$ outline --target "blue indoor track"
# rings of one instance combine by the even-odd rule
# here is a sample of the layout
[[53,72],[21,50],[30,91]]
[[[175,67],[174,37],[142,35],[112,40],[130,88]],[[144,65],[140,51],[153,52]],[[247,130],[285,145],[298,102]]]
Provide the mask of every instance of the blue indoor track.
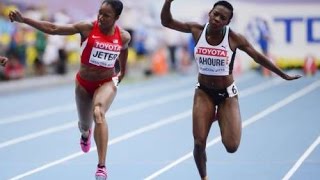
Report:
[[[211,130],[207,146],[207,169],[210,179],[227,180],[320,180],[320,71],[314,76],[304,76],[298,80],[292,81],[286,81],[276,76],[264,77],[255,71],[249,71],[236,77],[236,83],[240,92],[239,96],[243,130],[241,143],[237,152],[232,154],[227,153],[221,142],[218,124],[215,122]],[[200,179],[192,156],[193,144],[191,115],[194,89],[196,82],[196,74],[188,75],[171,74],[166,76],[151,78],[147,80],[120,84],[117,96],[110,110],[106,116],[109,127],[109,145],[107,158],[108,180],[193,180]],[[33,180],[74,179],[93,180],[97,162],[97,152],[94,144],[89,153],[85,154],[81,152],[79,144],[80,134],[77,127],[77,115],[74,99],[74,82],[64,85],[54,86],[0,94],[0,180],[16,180],[20,179]],[[300,70],[289,71],[288,74],[301,74]]]

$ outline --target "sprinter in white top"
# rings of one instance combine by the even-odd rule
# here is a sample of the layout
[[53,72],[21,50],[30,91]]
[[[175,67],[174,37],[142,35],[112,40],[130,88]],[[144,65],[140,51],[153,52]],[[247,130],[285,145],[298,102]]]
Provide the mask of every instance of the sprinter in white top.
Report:
[[213,75],[222,76],[232,74],[233,67],[235,55],[236,53],[235,52],[231,50],[229,43],[229,33],[230,29],[228,25],[224,29],[224,36],[222,42],[217,45],[212,45],[208,43],[206,37],[206,33],[205,33],[207,29],[209,24],[207,23],[194,49],[194,56],[196,61],[198,65],[199,71],[200,74],[209,75]]
[[206,142],[212,123],[218,120],[223,144],[229,153],[235,152],[239,147],[241,136],[241,119],[238,98],[238,91],[236,87],[232,73],[234,59],[236,50],[239,49],[245,52],[259,64],[270,70],[281,77],[286,80],[292,80],[300,78],[300,75],[289,76],[271,62],[267,57],[253,48],[253,47],[244,36],[233,31],[228,26],[233,16],[233,7],[228,1],[219,1],[214,4],[212,9],[208,14],[209,18],[208,23],[204,25],[194,22],[182,22],[173,18],[171,12],[171,3],[175,0],[165,0],[161,13],[161,21],[163,26],[179,31],[187,33],[191,33],[196,43],[196,46],[194,51],[199,70],[197,87],[195,91],[193,109],[193,126],[194,148],[194,157],[200,176],[202,180],[208,179],[206,168]]

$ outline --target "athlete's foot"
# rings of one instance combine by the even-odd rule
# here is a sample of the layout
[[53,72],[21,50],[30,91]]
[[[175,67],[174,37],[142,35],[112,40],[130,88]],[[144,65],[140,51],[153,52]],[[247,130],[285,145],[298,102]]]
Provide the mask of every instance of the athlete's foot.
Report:
[[96,180],[106,180],[107,178],[107,174],[106,167],[104,166],[99,166],[98,164],[97,170],[95,174]]
[[83,135],[81,135],[80,142],[80,144],[82,151],[86,153],[89,152],[91,145],[91,129],[89,129],[88,137],[83,137]]

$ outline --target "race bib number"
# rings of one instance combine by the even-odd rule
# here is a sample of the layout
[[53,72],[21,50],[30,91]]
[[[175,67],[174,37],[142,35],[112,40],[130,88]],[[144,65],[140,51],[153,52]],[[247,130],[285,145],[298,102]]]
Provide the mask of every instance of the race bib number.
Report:
[[113,52],[111,51],[95,48],[93,48],[91,53],[89,62],[92,64],[99,66],[107,67],[109,68],[114,67],[115,62],[118,57],[118,53]]
[[229,64],[228,60],[227,51],[222,49],[211,48],[199,47],[196,52],[196,57],[199,68],[199,72],[202,74],[213,75],[224,75],[229,73],[229,69],[228,64]]
[[237,95],[238,95],[238,91],[237,86],[233,83],[232,85],[227,88],[227,91],[229,95],[229,97],[233,97]]
[[224,73],[226,71],[227,63],[227,59],[225,58],[217,58],[205,57],[201,56],[203,57],[199,57],[198,62],[200,72],[211,73],[220,73],[220,72]]
[[119,56],[121,47],[118,45],[107,43],[95,42],[95,43],[92,49],[89,61],[89,63],[99,66],[110,68],[114,67],[115,62]]

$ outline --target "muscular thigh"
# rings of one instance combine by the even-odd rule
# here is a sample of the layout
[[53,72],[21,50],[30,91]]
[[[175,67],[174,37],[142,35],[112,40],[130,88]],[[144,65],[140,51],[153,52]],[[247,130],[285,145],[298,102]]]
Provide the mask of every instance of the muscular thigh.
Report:
[[225,99],[219,106],[217,111],[219,119],[218,120],[222,136],[239,136],[241,133],[241,120],[239,104],[237,95],[234,97]]
[[76,82],[75,95],[76,102],[78,111],[79,119],[85,121],[93,118],[92,109],[92,98],[83,87]]
[[208,95],[203,91],[199,89],[196,89],[195,91],[193,109],[193,132],[194,136],[198,136],[200,138],[206,138],[214,118],[215,112],[215,107],[212,101]]
[[117,91],[117,87],[115,86],[113,81],[111,81],[105,83],[96,90],[94,94],[93,101],[93,105],[95,106],[100,104],[104,111],[107,111],[111,105],[116,95]]

